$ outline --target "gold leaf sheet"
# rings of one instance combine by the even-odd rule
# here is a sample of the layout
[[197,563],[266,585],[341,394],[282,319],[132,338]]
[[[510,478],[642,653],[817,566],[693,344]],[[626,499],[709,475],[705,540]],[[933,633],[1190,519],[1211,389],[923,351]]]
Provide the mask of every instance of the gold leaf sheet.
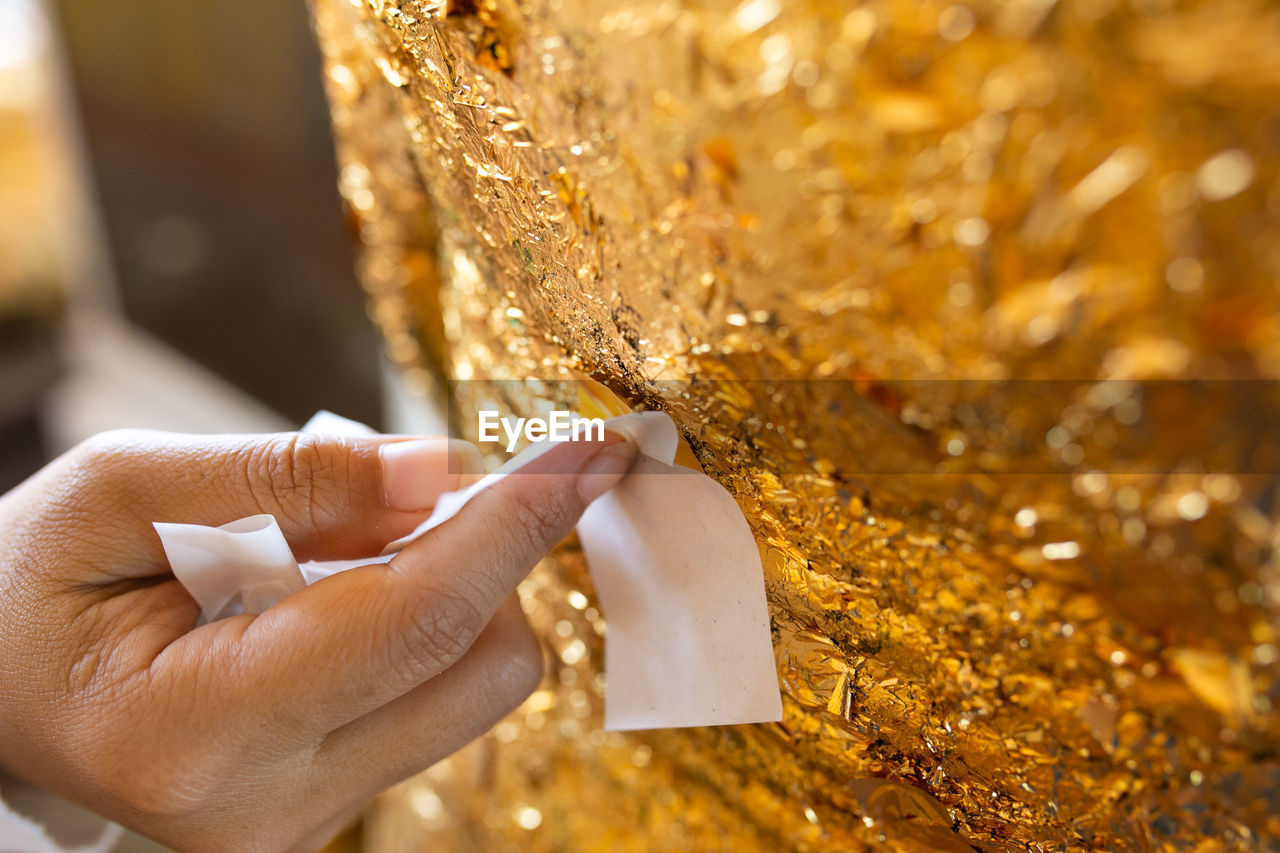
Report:
[[312,0],[333,110],[345,194],[364,252],[362,276],[391,355],[421,387],[449,381],[455,422],[467,432],[480,405],[532,415],[539,405],[576,403],[575,380],[594,379],[632,407],[669,410],[701,466],[733,491],[762,546],[786,715],[780,725],[613,734],[601,731],[601,621],[579,553],[566,544],[521,589],[551,657],[545,688],[482,741],[386,796],[366,822],[367,850],[1254,850],[1280,847],[1275,448],[1270,444],[1280,359],[1280,9],[1247,0],[1008,0],[1001,2],[622,0]]

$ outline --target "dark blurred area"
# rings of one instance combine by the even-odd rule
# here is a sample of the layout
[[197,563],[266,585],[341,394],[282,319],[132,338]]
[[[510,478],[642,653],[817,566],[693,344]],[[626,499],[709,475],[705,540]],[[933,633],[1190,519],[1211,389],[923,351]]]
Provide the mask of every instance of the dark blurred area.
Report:
[[[259,432],[294,428],[322,407],[381,426],[380,347],[355,277],[351,238],[340,199],[319,61],[304,2],[157,3],[134,0],[0,0],[0,495],[21,482],[47,460],[95,432],[123,426],[196,432]],[[130,834],[115,849],[122,853],[158,853],[162,848]],[[61,827],[84,816],[62,803],[51,826]]]
[[381,426],[380,347],[355,276],[352,240],[340,200],[319,59],[305,3],[224,2],[160,4],[135,0],[0,0],[0,493],[16,484],[57,453],[103,428],[142,427],[199,432],[246,432],[292,428],[322,407]]
[[127,318],[296,423],[323,406],[376,425],[379,421],[378,344],[355,279],[350,238],[342,217],[318,56],[304,4],[230,0],[213,3],[159,3],[136,0],[56,0],[51,9],[63,39],[110,254]]

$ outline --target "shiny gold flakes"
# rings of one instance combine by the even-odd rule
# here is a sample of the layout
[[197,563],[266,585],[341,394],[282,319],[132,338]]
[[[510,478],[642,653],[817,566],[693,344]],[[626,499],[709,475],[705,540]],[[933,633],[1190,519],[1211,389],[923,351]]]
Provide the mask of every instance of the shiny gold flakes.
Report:
[[583,399],[568,380],[596,379],[619,404],[670,411],[688,443],[688,457],[735,494],[761,546],[786,715],[781,725],[618,734],[601,731],[602,637],[608,631],[579,554],[565,545],[521,587],[522,601],[549,651],[545,686],[488,737],[389,795],[365,823],[369,850],[1256,850],[1280,845],[1280,614],[1273,385],[1280,376],[1280,106],[1280,20],[1267,4],[1250,1],[830,3],[808,0],[452,2],[313,0],[342,163],[342,190],[363,248],[362,279],[396,362],[448,388],[461,424],[482,404],[522,414]]

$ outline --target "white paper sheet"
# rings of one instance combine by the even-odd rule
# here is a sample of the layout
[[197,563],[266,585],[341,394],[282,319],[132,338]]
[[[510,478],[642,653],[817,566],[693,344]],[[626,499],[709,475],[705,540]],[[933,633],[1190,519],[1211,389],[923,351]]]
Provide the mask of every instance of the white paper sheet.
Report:
[[182,524],[154,523],[175,576],[201,606],[201,623],[243,613],[257,614],[307,584],[274,516],[256,515],[218,527]]
[[577,529],[608,630],[605,645],[606,698],[605,729],[622,730],[781,720],[781,705],[759,554],[746,521],[733,498],[711,477],[642,455],[625,480],[589,507]]
[[[664,413],[639,413],[611,419],[606,427],[635,441],[641,453],[625,480],[587,509],[577,529],[607,623],[605,728],[619,730],[778,721],[782,712],[759,554],[745,519],[729,492],[703,473],[672,464],[679,444],[675,426]],[[317,579],[357,566],[384,563],[419,535],[453,518],[473,496],[528,464],[555,445],[545,442],[530,447],[469,488],[442,496],[431,516],[410,535],[389,545],[380,556],[361,560],[294,562],[283,536],[270,516],[257,516],[217,528],[177,524],[155,524],[175,574],[201,606],[206,620],[241,612],[256,613]],[[326,434],[369,435],[368,427],[323,412],[303,429]]]

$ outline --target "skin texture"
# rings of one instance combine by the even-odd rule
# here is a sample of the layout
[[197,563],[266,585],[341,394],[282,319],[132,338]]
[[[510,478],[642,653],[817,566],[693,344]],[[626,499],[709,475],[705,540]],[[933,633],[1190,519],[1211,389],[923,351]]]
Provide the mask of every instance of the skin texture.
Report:
[[[485,731],[532,692],[542,676],[542,653],[512,593],[521,579],[574,525],[587,504],[619,480],[635,457],[635,447],[615,440],[565,443],[481,494],[449,522],[431,531],[386,565],[360,568],[318,582],[258,616],[238,616],[195,628],[199,609],[169,571],[151,521],[217,524],[260,512],[275,515],[298,559],[353,558],[376,552],[423,520],[437,494],[403,487],[403,463],[385,463],[380,449],[395,439],[342,439],[293,434],[252,437],[201,437],[132,431],[104,434],[67,453],[0,501],[0,768],[182,851],[278,851],[316,848],[346,823],[375,792],[434,763]],[[456,487],[459,475],[436,471],[437,492]]]

